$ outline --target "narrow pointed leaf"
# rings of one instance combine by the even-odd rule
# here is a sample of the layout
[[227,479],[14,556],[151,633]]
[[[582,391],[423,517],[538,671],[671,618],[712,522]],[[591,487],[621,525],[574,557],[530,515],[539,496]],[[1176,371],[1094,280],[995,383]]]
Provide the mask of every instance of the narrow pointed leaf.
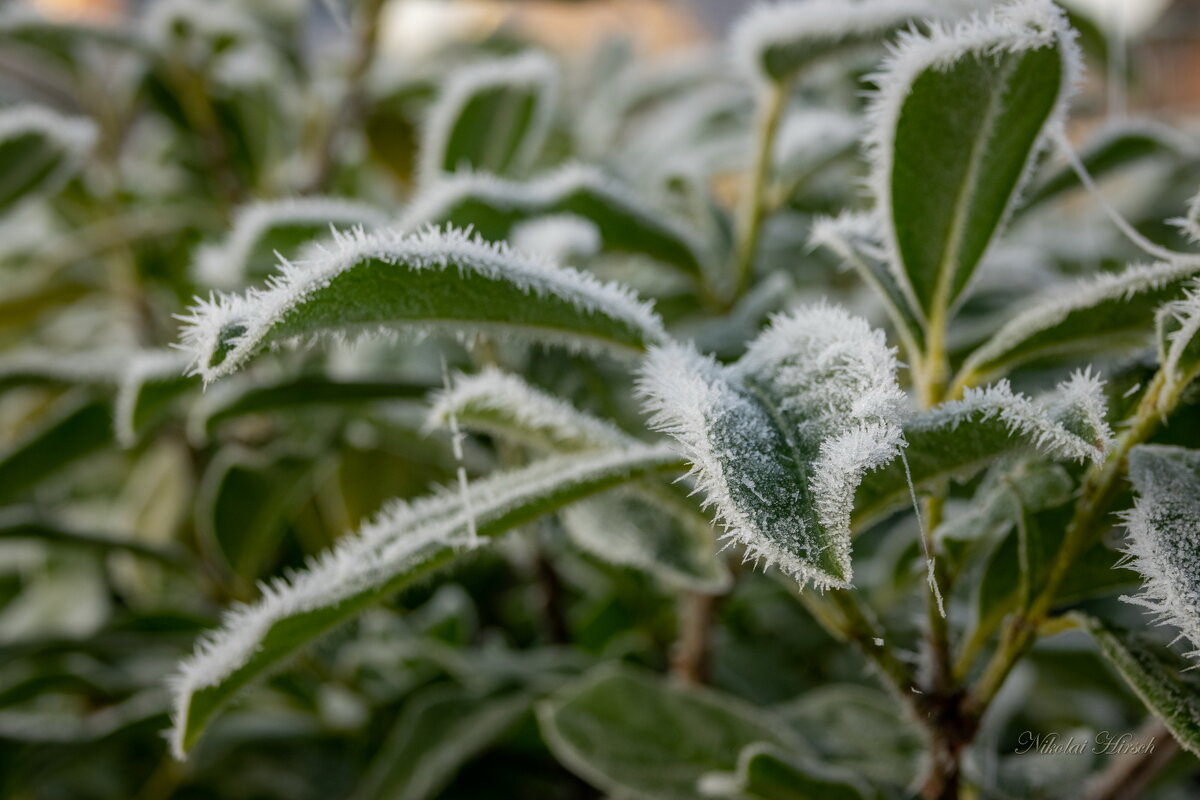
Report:
[[878,76],[869,139],[872,155],[872,187],[885,227],[889,261],[899,269],[925,317],[942,317],[962,294],[976,268],[1007,219],[1028,176],[1047,128],[1062,121],[1070,89],[1079,71],[1079,56],[1061,11],[1048,0],[1019,0],[997,8],[991,15],[948,27],[935,27],[928,36],[906,33]]
[[194,368],[207,382],[232,373],[268,346],[325,335],[350,335],[396,329],[471,331],[513,335],[527,340],[628,353],[661,342],[665,335],[658,317],[629,291],[565,268],[556,268],[521,256],[500,245],[488,245],[461,232],[432,230],[411,237],[391,233],[359,234],[338,238],[332,248],[316,255],[311,261],[290,265],[267,290],[252,290],[241,296],[225,295],[195,307],[181,338],[193,357]]
[[[961,401],[950,401],[929,411],[914,415],[904,423],[905,455],[914,485],[921,487],[949,479],[966,479],[991,464],[998,457],[1011,452],[1035,451],[1055,459],[1098,462],[1104,458],[1110,443],[1101,383],[1091,374],[1081,372],[1040,403],[1013,392],[1006,381],[984,389],[970,389]],[[897,505],[908,502],[908,486],[904,465],[897,462],[865,477],[856,497],[855,522],[861,525]]]
[[725,367],[679,344],[653,350],[642,369],[639,388],[653,417],[652,425],[680,441],[703,493],[732,538],[745,546],[748,559],[763,559],[801,582],[824,587],[849,585],[852,573],[850,561],[850,517],[855,491],[865,474],[896,458],[901,444],[900,409],[905,399],[897,385],[895,355],[885,344],[882,333],[839,309],[816,305],[776,319],[734,366]]
[[700,782],[707,773],[734,770],[740,750],[753,743],[765,742],[790,749],[803,747],[765,710],[752,707],[733,697],[705,689],[676,686],[639,671],[604,665],[537,706],[542,735],[559,761],[593,785],[616,796],[649,800],[693,800],[701,795]]
[[1155,310],[1165,302],[1179,296],[1188,278],[1200,272],[1200,259],[1148,265],[1134,265],[1121,272],[1082,279],[1073,285],[1053,287],[1015,316],[965,360],[960,373],[980,380],[1005,372],[1022,363],[1041,357],[1074,353],[1145,342],[1153,329]]
[[433,181],[439,173],[470,169],[501,173],[519,172],[527,169],[538,154],[546,137],[553,113],[557,86],[557,69],[547,56],[534,52],[465,66],[451,75],[431,111],[422,146],[420,171],[423,182]]
[[1200,755],[1200,681],[1195,680],[1194,673],[1184,671],[1187,664],[1161,645],[1099,619],[1078,615],[1086,628],[1092,635],[1104,656],[1151,712],[1160,719],[1180,744],[1191,753]]
[[680,222],[650,206],[617,181],[594,168],[574,165],[521,183],[485,174],[455,174],[439,179],[418,195],[402,217],[401,229],[412,231],[431,223],[470,228],[489,241],[508,239],[516,225],[551,214],[569,214],[592,223],[599,234],[600,252],[643,255],[697,277],[703,272],[702,246],[697,235]]
[[0,110],[0,212],[5,212],[21,201],[57,188],[77,170],[96,139],[95,126],[88,119],[64,116],[41,106],[15,106]]
[[444,566],[479,543],[575,501],[656,471],[680,468],[678,457],[662,447],[645,447],[547,459],[511,473],[499,474],[474,483],[466,492],[445,492],[411,504],[397,503],[354,535],[346,538],[303,571],[268,585],[260,602],[231,610],[221,627],[198,642],[195,654],[181,665],[175,680],[175,713],[171,741],[174,754],[182,759],[216,713],[242,688],[305,645],[374,602]]

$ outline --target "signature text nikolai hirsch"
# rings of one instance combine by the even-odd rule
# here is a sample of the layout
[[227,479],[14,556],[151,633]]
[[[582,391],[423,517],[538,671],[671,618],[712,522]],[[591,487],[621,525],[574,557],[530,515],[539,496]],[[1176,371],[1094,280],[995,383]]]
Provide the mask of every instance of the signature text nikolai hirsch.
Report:
[[1155,751],[1156,737],[1150,737],[1143,739],[1136,738],[1133,733],[1114,734],[1107,731],[1099,731],[1093,739],[1085,736],[1073,736],[1063,739],[1057,732],[1037,733],[1030,731],[1023,731],[1018,738],[1018,744],[1014,750],[1016,754],[1035,752],[1047,755],[1079,755],[1083,754],[1104,755],[1149,754]]

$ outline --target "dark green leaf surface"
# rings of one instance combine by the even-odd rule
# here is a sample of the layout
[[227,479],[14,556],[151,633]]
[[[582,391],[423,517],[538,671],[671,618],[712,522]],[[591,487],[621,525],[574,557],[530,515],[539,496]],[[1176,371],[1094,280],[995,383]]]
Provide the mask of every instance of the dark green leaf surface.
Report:
[[113,440],[112,405],[107,401],[71,394],[61,400],[43,424],[0,455],[0,505],[18,500],[40,482],[57,474],[69,465],[110,445]]

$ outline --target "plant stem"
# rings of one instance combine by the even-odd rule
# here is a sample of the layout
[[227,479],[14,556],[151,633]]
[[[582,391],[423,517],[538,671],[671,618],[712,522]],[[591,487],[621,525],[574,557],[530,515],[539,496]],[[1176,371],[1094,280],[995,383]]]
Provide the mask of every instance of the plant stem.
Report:
[[736,248],[735,279],[730,301],[736,300],[749,285],[765,210],[767,182],[774,151],[774,143],[783,111],[786,106],[791,86],[790,80],[771,84],[760,107],[757,135],[757,149],[749,184],[741,197],[739,212],[739,228]]
[[725,596],[693,591],[685,594],[680,600],[679,621],[679,632],[671,660],[671,675],[683,683],[695,685],[707,682],[709,661],[711,650],[711,635],[718,608]]
[[1175,389],[1169,397],[1161,397],[1166,381],[1166,373],[1160,368],[1143,395],[1129,427],[1120,437],[1114,450],[1103,464],[1093,466],[1085,477],[1080,497],[1058,553],[1039,592],[1027,610],[1014,616],[1004,628],[999,646],[966,701],[966,712],[975,719],[980,719],[1013,667],[1037,638],[1038,629],[1052,608],[1060,587],[1077,559],[1095,540],[1100,521],[1121,487],[1129,451],[1151,435],[1161,420],[1159,404],[1162,399],[1167,413],[1175,407],[1183,388]]

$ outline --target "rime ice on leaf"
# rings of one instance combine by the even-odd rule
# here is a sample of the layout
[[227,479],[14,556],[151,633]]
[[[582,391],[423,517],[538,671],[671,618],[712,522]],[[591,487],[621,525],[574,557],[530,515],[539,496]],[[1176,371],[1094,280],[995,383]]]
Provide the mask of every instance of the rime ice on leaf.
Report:
[[303,570],[263,586],[263,598],[253,605],[238,606],[227,614],[220,629],[200,639],[193,656],[182,663],[174,680],[175,706],[170,742],[175,756],[181,759],[219,709],[243,687],[305,645],[375,601],[445,565],[476,539],[468,533],[473,528],[481,539],[493,537],[575,501],[656,471],[678,467],[678,458],[666,447],[642,446],[546,459],[512,472],[497,474],[471,484],[468,501],[454,488],[411,503],[395,502],[356,534],[346,537]]
[[1192,658],[1200,657],[1200,452],[1179,447],[1158,445],[1141,445],[1132,450],[1129,457],[1129,477],[1138,496],[1135,506],[1126,515],[1128,566],[1139,572],[1145,581],[1141,595],[1122,598],[1153,611],[1157,621],[1177,627],[1194,648],[1189,654]]
[[424,184],[434,180],[439,173],[467,169],[503,173],[526,170],[539,152],[548,132],[553,113],[558,81],[556,66],[547,56],[535,51],[469,65],[456,70],[448,79],[432,109],[423,139],[419,173]]
[[531,341],[621,353],[636,352],[665,339],[661,322],[649,306],[625,289],[567,268],[558,268],[456,231],[431,229],[409,237],[392,232],[339,234],[328,247],[318,245],[310,260],[284,265],[282,273],[264,289],[202,301],[184,318],[183,345],[192,355],[194,370],[208,382],[238,370],[247,360],[268,346],[326,335],[346,335],[405,329],[510,335]]
[[42,106],[22,105],[0,109],[0,211],[6,210],[22,200],[56,189],[79,167],[84,156],[91,150],[97,135],[95,126],[90,120],[80,117],[69,117]]
[[1189,201],[1186,216],[1169,220],[1169,222],[1179,228],[1183,234],[1189,238],[1193,243],[1200,244],[1200,192]]
[[906,31],[876,77],[868,142],[872,165],[870,183],[879,215],[885,222],[885,242],[890,262],[918,308],[925,316],[942,319],[964,292],[976,268],[1007,219],[1031,171],[1047,130],[1056,129],[1065,117],[1070,91],[1080,71],[1080,57],[1063,12],[1048,0],[1019,0],[996,8],[990,15],[949,26],[933,22],[928,36]]
[[900,418],[904,398],[896,382],[896,362],[881,333],[840,309],[815,305],[775,319],[734,366],[725,367],[685,346],[671,345],[652,350],[641,371],[639,387],[656,428],[672,435],[681,443],[702,491],[733,539],[745,546],[748,558],[774,564],[803,584],[810,582],[819,587],[844,587],[850,584],[850,517],[855,491],[864,474],[894,459],[902,445]]
[[747,76],[771,82],[783,82],[825,58],[866,45],[879,45],[889,35],[916,21],[938,13],[935,4],[913,0],[866,0],[858,4],[841,0],[801,0],[757,5],[740,19],[731,34],[731,46],[734,60]]
[[263,278],[275,268],[279,256],[296,257],[303,242],[328,236],[331,228],[346,231],[356,226],[364,226],[369,229],[381,227],[387,222],[383,214],[369,204],[337,198],[302,197],[282,200],[254,202],[238,209],[230,233],[221,243],[202,247],[194,265],[195,277],[204,284],[221,288],[236,288],[251,280]]
[[1161,366],[1166,376],[1166,382],[1160,395],[1160,411],[1167,413],[1168,398],[1175,395],[1194,379],[1200,371],[1200,284],[1194,283],[1185,292],[1183,298],[1166,304],[1160,309],[1157,322]]

